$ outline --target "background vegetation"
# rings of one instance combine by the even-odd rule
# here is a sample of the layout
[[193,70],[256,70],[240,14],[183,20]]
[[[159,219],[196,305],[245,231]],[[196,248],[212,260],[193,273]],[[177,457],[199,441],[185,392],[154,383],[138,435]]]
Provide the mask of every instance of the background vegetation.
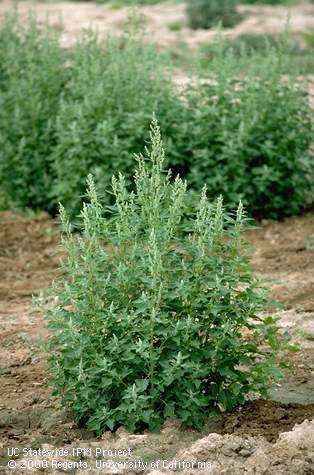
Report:
[[53,173],[51,167],[50,155],[56,142],[55,135],[56,118],[59,108],[60,97],[66,82],[68,72],[65,66],[65,59],[63,50],[59,46],[57,37],[49,30],[42,31],[34,20],[30,19],[29,26],[25,31],[17,33],[18,26],[15,18],[11,16],[1,27],[0,36],[0,179],[2,207],[9,207],[15,206],[24,208],[29,207],[50,209],[52,201],[52,193]]
[[265,42],[262,48],[228,43],[220,38],[211,48],[207,63],[201,67],[202,81],[195,78],[182,94],[173,81],[174,70],[154,46],[144,45],[132,31],[117,39],[101,40],[92,34],[83,35],[75,48],[65,51],[61,48],[55,35],[32,20],[26,30],[22,31],[16,18],[10,16],[0,29],[1,58],[0,73],[0,142],[1,146],[0,177],[2,207],[44,209],[55,212],[60,200],[72,214],[78,211],[84,191],[87,173],[93,173],[100,193],[105,194],[114,171],[121,170],[130,181],[134,164],[133,153],[140,151],[147,138],[147,128],[154,111],[159,120],[167,151],[167,166],[189,180],[194,191],[200,191],[206,183],[210,200],[224,194],[226,206],[233,208],[240,198],[254,217],[281,217],[299,213],[313,198],[312,116],[305,90],[294,77],[284,77],[292,54],[283,41]]
[[187,11],[189,26],[194,29],[201,28],[210,28],[220,23],[224,27],[231,27],[240,21],[241,17],[237,10],[238,0],[187,0]]
[[[219,40],[210,67],[211,84],[207,84],[205,80],[201,86],[197,85],[190,99],[194,105],[191,109],[197,115],[191,122],[198,126],[198,133],[190,134],[193,141],[191,147],[192,155],[189,179],[194,187],[203,182],[207,183],[213,194],[222,193],[228,203],[233,203],[242,198],[254,216],[278,217],[291,214],[298,214],[306,200],[306,194],[310,195],[313,181],[313,156],[310,150],[312,138],[312,115],[304,90],[298,86],[298,81],[292,77],[282,77],[290,58],[282,44],[275,47],[266,44],[263,52],[247,55],[247,49],[236,51],[233,47],[225,48],[223,41]],[[209,176],[209,169],[220,171]]]
[[71,75],[60,103],[56,126],[56,136],[57,142],[52,154],[52,161],[56,178],[54,189],[55,199],[62,202],[68,209],[72,206],[76,208],[77,200],[85,191],[86,173],[91,172],[95,175],[101,194],[109,188],[112,174],[117,170],[126,174],[127,178],[131,177],[134,164],[132,152],[139,151],[147,139],[147,127],[154,111],[158,116],[167,140],[167,147],[174,156],[176,144],[171,142],[175,137],[183,106],[174,86],[163,70],[161,59],[155,48],[142,46],[134,37],[128,36],[121,40],[112,39],[102,43],[95,37],[87,35],[75,49],[71,69]]

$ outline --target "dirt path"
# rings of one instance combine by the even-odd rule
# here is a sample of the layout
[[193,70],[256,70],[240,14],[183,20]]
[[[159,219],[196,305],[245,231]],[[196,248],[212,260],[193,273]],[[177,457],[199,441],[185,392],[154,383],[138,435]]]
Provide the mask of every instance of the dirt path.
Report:
[[[249,240],[254,245],[253,262],[258,274],[268,280],[272,296],[286,303],[286,309],[280,311],[282,328],[287,331],[302,344],[302,350],[289,356],[290,367],[281,385],[274,388],[272,394],[277,401],[252,401],[243,408],[222,418],[209,420],[202,433],[181,429],[175,422],[168,423],[160,434],[128,435],[121,429],[114,435],[105,434],[102,440],[96,440],[93,435],[79,429],[51,395],[48,385],[46,354],[37,351],[37,339],[47,339],[48,334],[42,314],[32,312],[31,295],[47,287],[56,274],[59,261],[57,229],[55,223],[45,213],[32,221],[7,212],[0,214],[0,383],[1,390],[0,405],[0,442],[3,448],[2,465],[8,461],[6,447],[13,447],[84,447],[89,448],[132,447],[132,456],[147,460],[165,459],[208,460],[212,465],[212,471],[184,470],[180,473],[244,474],[273,473],[272,465],[276,460],[275,474],[309,474],[314,466],[314,439],[314,425],[305,422],[294,431],[278,437],[280,433],[290,431],[296,423],[314,419],[314,250],[309,249],[309,238],[314,232],[314,214],[289,219],[281,223],[269,221],[262,224],[260,228],[249,233]],[[94,456],[89,460],[91,467],[88,471],[77,469],[70,473],[100,473],[95,467],[96,460]],[[102,471],[101,473],[132,473],[121,469],[120,471]],[[254,471],[257,465],[261,467],[270,471]],[[171,466],[159,473],[172,473]],[[10,473],[10,469],[0,468],[0,473]],[[50,469],[41,473],[61,473]],[[71,457],[77,461],[80,457]],[[24,473],[21,467],[18,473]],[[146,473],[153,472],[147,468]]]
[[[18,10],[22,18],[26,19],[30,10],[35,13],[39,20],[45,22],[48,18],[50,23],[57,29],[61,31],[61,37],[62,45],[67,47],[72,45],[75,41],[78,33],[84,28],[93,28],[102,33],[112,33],[121,34],[128,16],[132,9],[128,7],[114,9],[107,5],[102,5],[90,2],[63,2],[49,1],[39,2],[28,0],[18,2]],[[193,31],[186,27],[186,17],[184,3],[173,3],[172,1],[151,6],[141,6],[136,9],[142,16],[141,23],[145,30],[149,41],[153,40],[162,46],[173,46],[184,43],[190,46],[196,46],[200,43],[210,41],[215,35],[215,31],[201,30]],[[299,34],[314,28],[314,5],[309,3],[295,6],[290,9],[282,6],[241,6],[240,8],[244,15],[243,21],[233,29],[227,29],[223,32],[229,36],[236,37],[243,34],[252,33],[274,34],[282,32],[285,28],[288,17],[291,34]],[[0,17],[15,4],[12,0],[1,0],[0,5]]]

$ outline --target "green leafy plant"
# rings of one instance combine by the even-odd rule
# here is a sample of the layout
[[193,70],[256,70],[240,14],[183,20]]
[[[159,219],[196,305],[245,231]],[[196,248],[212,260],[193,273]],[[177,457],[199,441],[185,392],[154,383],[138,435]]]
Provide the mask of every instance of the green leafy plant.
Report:
[[[252,61],[255,62],[257,58],[262,58],[268,55],[270,50],[279,52],[285,55],[287,59],[282,66],[282,74],[308,74],[314,72],[313,47],[308,39],[310,39],[310,34],[304,34],[304,39],[303,44],[286,33],[278,35],[244,34],[232,39],[224,41],[224,48],[226,54],[232,49],[233,53],[240,61],[238,68],[242,66],[244,75],[247,68],[247,63]],[[202,45],[200,49],[200,65],[206,69],[210,63],[214,59],[217,52],[217,47],[214,42],[206,45]]]
[[309,48],[314,48],[314,30],[310,30],[306,32],[303,35],[304,40],[307,46],[311,47]]
[[78,227],[73,228],[61,206],[63,242],[67,255],[62,276],[56,283],[53,292],[57,297],[49,311],[49,322],[54,334],[50,364],[55,395],[62,397],[63,403],[69,406],[77,421],[99,434],[106,429],[114,430],[121,424],[131,431],[147,427],[157,431],[167,417],[177,416],[186,425],[200,428],[208,415],[230,410],[245,401],[245,396],[252,391],[263,391],[276,374],[275,356],[278,346],[276,321],[270,317],[264,318],[259,315],[267,301],[257,279],[252,275],[242,234],[247,222],[241,203],[235,216],[224,211],[221,196],[213,205],[208,202],[204,188],[196,209],[187,218],[186,183],[163,172],[165,157],[158,126],[154,120],[151,130],[151,148],[137,158],[133,192],[128,192],[123,174],[112,178],[112,187],[115,203],[108,218],[107,208],[100,204],[92,177],[88,178],[88,202],[84,203]]
[[220,23],[224,27],[232,27],[240,21],[241,17],[237,10],[238,0],[187,0],[187,11],[189,26],[194,29],[201,28],[210,28],[216,26]]
[[277,48],[279,45],[279,39],[273,35],[249,34],[243,34],[235,38],[224,39],[220,45],[216,40],[208,44],[201,45],[200,49],[200,53],[205,65],[214,60],[217,54],[217,47],[219,54],[228,54],[232,48],[233,56],[243,59],[244,56],[249,56],[254,62],[254,55],[259,54],[268,54],[269,48]]
[[174,32],[179,31],[181,31],[184,26],[184,22],[181,20],[175,20],[168,24],[168,28],[169,30]]
[[49,155],[55,143],[54,127],[60,95],[67,76],[63,58],[63,52],[59,45],[57,36],[46,28],[40,28],[31,17],[27,26],[23,32],[19,24],[18,17],[14,14],[10,14],[4,21],[0,30],[0,180],[2,199],[2,206],[12,206],[50,209],[51,203],[52,177],[51,165]]
[[[202,83],[193,87],[189,96],[190,104],[189,109],[192,113],[189,131],[191,155],[189,159],[191,165],[188,176],[190,183],[196,189],[206,183],[213,196],[222,193],[228,204],[234,204],[241,199],[255,217],[267,216],[275,218],[299,213],[312,198],[314,162],[311,147],[313,128],[313,116],[304,88],[295,77],[283,78],[282,72],[285,68],[286,56],[279,50],[269,47],[266,54],[257,54],[248,61],[245,54],[243,65],[238,54],[234,54],[233,49],[227,50],[219,42],[217,52]],[[244,63],[246,67],[244,78],[241,73]]]
[[242,0],[241,3],[246,4],[257,4],[276,5],[289,5],[293,4],[298,3],[298,0]]
[[[54,213],[60,200],[71,214],[78,212],[85,192],[85,177],[92,172],[100,194],[111,204],[112,195],[108,194],[112,174],[119,170],[125,174],[127,184],[131,182],[133,167],[130,151],[139,151],[148,137],[148,125],[153,111],[157,113],[166,138],[167,166],[189,180],[194,191],[199,192],[206,182],[210,199],[223,193],[226,206],[233,208],[241,198],[250,215],[258,217],[281,217],[300,213],[313,199],[313,153],[311,149],[313,130],[312,114],[304,87],[294,76],[290,79],[282,77],[296,64],[280,43],[260,42],[255,37],[234,45],[220,39],[211,49],[200,71],[203,81],[181,93],[173,80],[173,68],[153,45],[142,44],[140,35],[129,21],[128,30],[122,38],[102,40],[90,33],[83,35],[77,45],[66,51],[61,48],[54,33],[32,20],[24,30],[16,17],[10,17],[0,27],[0,146],[0,208],[44,209]],[[142,17],[136,17],[135,24],[140,27]]]
[[130,150],[140,151],[143,141],[148,139],[148,127],[153,109],[160,117],[160,122],[168,137],[167,148],[172,155],[179,155],[173,142],[183,106],[174,85],[165,70],[160,56],[153,46],[144,46],[138,41],[138,37],[131,32],[121,39],[109,39],[103,43],[95,35],[87,34],[75,48],[72,60],[71,76],[60,104],[57,121],[56,132],[57,143],[51,156],[56,177],[54,192],[56,201],[62,201],[67,209],[77,210],[85,190],[85,180],[88,173],[93,173],[102,195],[109,188],[112,174],[119,170],[126,174],[128,180],[132,174],[132,161],[130,157]]

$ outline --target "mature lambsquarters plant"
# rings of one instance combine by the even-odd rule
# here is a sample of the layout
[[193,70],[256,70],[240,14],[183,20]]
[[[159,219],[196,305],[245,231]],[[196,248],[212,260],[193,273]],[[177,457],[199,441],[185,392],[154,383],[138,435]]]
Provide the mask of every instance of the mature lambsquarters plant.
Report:
[[281,217],[298,214],[313,201],[314,167],[314,157],[311,145],[313,137],[313,112],[310,107],[307,95],[297,77],[282,77],[290,62],[284,38],[275,48],[265,41],[265,52],[255,52],[252,61],[245,46],[241,47],[236,55],[234,48],[225,48],[226,43],[218,38],[216,53],[211,64],[210,82],[193,86],[189,96],[189,112],[194,119],[189,119],[190,127],[189,132],[190,166],[187,178],[191,187],[198,190],[202,183],[206,183],[211,197],[222,193],[226,204],[232,209],[240,199],[254,217],[261,218],[265,217],[277,219]]
[[53,334],[50,364],[54,394],[62,397],[64,403],[70,407],[77,421],[97,433],[123,425],[131,432],[146,427],[157,431],[166,417],[177,417],[186,425],[200,428],[208,415],[229,410],[244,402],[247,394],[253,391],[263,391],[277,374],[275,357],[278,347],[276,320],[270,317],[262,318],[260,313],[267,301],[263,289],[251,271],[242,235],[246,220],[241,203],[235,215],[225,212],[221,197],[213,204],[208,203],[204,188],[194,214],[188,211],[186,183],[178,177],[174,179],[162,170],[165,156],[158,126],[154,119],[151,129],[151,145],[144,155],[138,156],[133,191],[127,191],[124,176],[113,177],[111,185],[116,204],[109,209],[100,203],[92,177],[88,177],[88,199],[81,212],[79,225],[73,228],[61,206],[64,248],[67,254],[62,275],[55,283],[54,291],[58,297],[47,313]]
[[55,144],[55,120],[61,93],[67,78],[67,72],[64,66],[64,54],[58,43],[58,37],[50,30],[39,26],[34,19],[30,17],[27,27],[23,30],[19,25],[17,17],[13,12],[0,22],[0,181],[0,207],[43,208],[51,210],[52,166],[49,156]]

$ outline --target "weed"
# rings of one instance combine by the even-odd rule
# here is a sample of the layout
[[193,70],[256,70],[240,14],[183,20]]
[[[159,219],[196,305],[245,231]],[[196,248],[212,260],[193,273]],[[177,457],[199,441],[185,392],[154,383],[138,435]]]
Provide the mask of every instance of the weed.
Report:
[[168,24],[168,27],[170,31],[175,31],[173,32],[181,31],[184,26],[184,23],[181,21],[179,19]]
[[240,198],[255,217],[269,216],[274,218],[299,213],[310,199],[313,188],[313,154],[310,147],[312,139],[313,127],[312,115],[307,96],[296,78],[282,78],[287,56],[280,51],[269,47],[267,54],[257,55],[250,61],[246,62],[245,78],[241,75],[240,58],[231,49],[226,52],[222,43],[218,43],[216,55],[211,63],[207,79],[193,88],[189,97],[191,102],[189,110],[194,112],[194,118],[190,120],[197,130],[193,133],[193,125],[189,129],[191,155],[190,160],[191,166],[188,178],[196,190],[205,182],[212,196],[223,194],[227,203],[236,203]]
[[57,143],[53,151],[52,160],[57,179],[54,191],[56,200],[63,202],[67,209],[71,208],[76,210],[85,188],[85,178],[88,173],[93,173],[103,195],[110,186],[111,176],[117,169],[126,174],[127,180],[131,177],[133,161],[129,150],[140,150],[142,143],[148,139],[147,129],[153,110],[158,113],[163,130],[169,139],[167,146],[171,153],[176,154],[173,138],[183,106],[172,82],[168,79],[160,57],[154,47],[142,46],[137,39],[131,35],[121,39],[112,39],[102,42],[95,36],[87,34],[75,48],[71,70],[71,77],[61,101],[58,114],[56,130]]
[[[85,177],[92,172],[100,194],[112,205],[112,195],[108,194],[112,174],[119,170],[125,174],[127,183],[131,183],[133,162],[130,151],[139,151],[148,137],[148,126],[153,111],[157,113],[166,140],[167,166],[189,180],[195,192],[199,192],[206,182],[210,199],[224,194],[226,206],[233,208],[241,198],[251,214],[257,217],[280,217],[299,213],[313,198],[313,153],[311,149],[313,126],[312,115],[304,88],[295,77],[283,79],[291,59],[282,42],[260,46],[256,38],[236,48],[221,39],[213,46],[207,67],[202,67],[203,82],[188,88],[187,93],[180,93],[171,78],[172,69],[153,45],[142,45],[139,34],[129,21],[127,33],[121,38],[101,40],[94,34],[86,33],[71,51],[62,50],[55,35],[32,20],[28,29],[23,30],[16,19],[9,18],[0,30],[0,107],[0,163],[0,207],[43,209],[55,212],[58,201],[62,201],[70,214],[78,212],[85,189]],[[134,21],[139,29],[143,21],[139,15]]]
[[[282,74],[308,74],[314,72],[313,49],[310,40],[310,34],[304,34],[304,42],[289,36],[287,31],[287,33],[278,35],[244,34],[232,39],[223,41],[223,51],[227,56],[232,49],[233,55],[238,59],[237,69],[241,74],[245,73],[251,62],[256,62],[259,58],[268,57],[270,50],[286,57],[286,61],[282,65]],[[206,75],[212,61],[215,60],[217,53],[217,43],[215,42],[209,44],[200,46],[199,65]],[[221,47],[219,47],[219,53],[221,53]]]
[[303,36],[304,36],[304,40],[309,47],[314,48],[314,30],[310,30],[310,31],[305,32]]
[[237,10],[238,0],[187,0],[187,12],[189,24],[193,29],[202,28],[211,28],[220,24],[224,27],[232,27],[240,21],[241,17]]
[[99,201],[92,177],[88,178],[88,202],[84,202],[77,234],[61,208],[61,220],[64,234],[63,242],[67,255],[63,277],[56,283],[53,292],[59,298],[49,312],[49,323],[55,334],[51,350],[50,367],[53,377],[54,394],[62,397],[64,403],[70,407],[77,421],[99,434],[107,429],[114,430],[121,424],[132,432],[148,426],[152,430],[158,430],[166,417],[178,417],[185,425],[200,428],[208,415],[230,410],[243,402],[250,391],[262,391],[277,374],[274,356],[279,347],[276,322],[272,317],[263,318],[259,315],[267,301],[259,282],[252,275],[242,235],[246,220],[241,203],[235,216],[224,211],[221,197],[213,205],[208,202],[204,187],[199,203],[187,220],[183,219],[187,209],[186,183],[163,172],[165,157],[158,126],[154,120],[151,131],[151,148],[137,158],[133,193],[127,190],[125,178],[120,174],[112,179],[112,192],[116,198],[109,217],[104,206]]
[[31,17],[25,32],[20,29],[17,16],[10,14],[0,30],[0,145],[1,149],[0,166],[1,203],[3,207],[10,206],[44,208],[49,209],[51,205],[52,173],[49,155],[55,142],[55,118],[57,113],[60,95],[67,77],[67,73],[64,67],[63,52],[58,44],[58,39],[55,34],[45,28],[40,28]]

